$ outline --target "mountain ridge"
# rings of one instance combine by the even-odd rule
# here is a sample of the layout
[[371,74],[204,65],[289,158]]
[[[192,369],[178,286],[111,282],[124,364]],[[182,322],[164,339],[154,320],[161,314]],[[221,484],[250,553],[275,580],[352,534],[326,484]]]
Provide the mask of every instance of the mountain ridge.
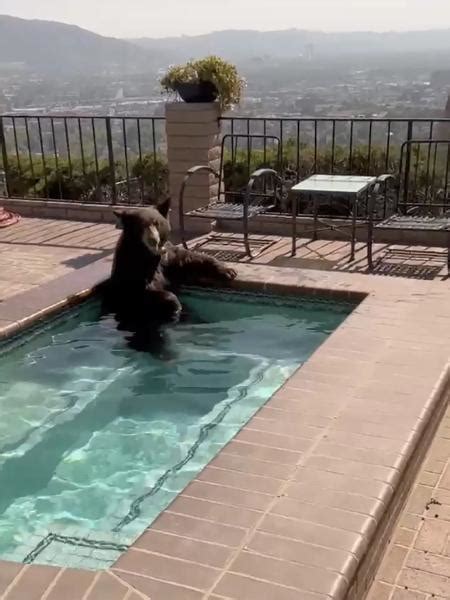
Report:
[[83,73],[96,72],[103,69],[121,68],[125,71],[145,68],[152,61],[154,53],[125,40],[102,36],[78,26],[52,21],[34,19],[30,20],[0,14],[0,62],[19,62],[35,70],[49,72],[79,72]]
[[191,54],[196,56],[206,54],[213,51],[227,58],[235,60],[241,56],[262,56],[269,55],[275,58],[290,58],[308,52],[320,57],[350,54],[386,54],[392,52],[411,52],[450,51],[450,28],[400,32],[396,31],[380,32],[361,31],[351,32],[334,32],[314,31],[291,28],[284,30],[265,31],[247,30],[222,30],[196,36],[183,36],[164,38],[136,38],[129,41],[146,49],[163,52],[171,52],[172,56],[182,59],[189,58]]
[[7,15],[0,15],[0,63],[22,63],[35,72],[47,74],[89,74],[107,71],[122,73],[144,73],[155,72],[173,62],[179,62],[211,54],[217,54],[241,66],[255,59],[294,60],[303,55],[328,61],[345,57],[356,57],[363,62],[370,57],[383,57],[393,53],[427,54],[440,53],[450,56],[450,28],[403,32],[332,32],[312,31],[293,28],[279,31],[233,30],[224,30],[196,36],[124,39],[103,36],[77,26],[48,20],[24,19]]

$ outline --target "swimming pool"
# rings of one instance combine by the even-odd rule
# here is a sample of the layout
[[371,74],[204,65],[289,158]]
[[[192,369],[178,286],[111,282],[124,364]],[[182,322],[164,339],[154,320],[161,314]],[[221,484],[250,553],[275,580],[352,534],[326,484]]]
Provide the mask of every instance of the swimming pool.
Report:
[[112,318],[100,318],[98,305],[94,300],[0,346],[0,559],[97,569],[109,566],[161,512],[346,317],[354,307],[350,304],[233,292],[187,290],[183,298],[190,318],[167,329],[169,348],[163,360],[130,349],[124,332],[117,331]]

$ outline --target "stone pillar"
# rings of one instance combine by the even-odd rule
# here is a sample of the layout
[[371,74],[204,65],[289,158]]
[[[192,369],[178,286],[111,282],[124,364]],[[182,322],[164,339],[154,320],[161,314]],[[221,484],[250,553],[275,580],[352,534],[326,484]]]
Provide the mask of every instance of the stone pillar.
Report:
[[[216,103],[191,103],[176,102],[166,104],[166,128],[170,191],[172,203],[171,222],[173,230],[178,229],[178,207],[179,192],[184,176],[189,168],[199,165],[207,165],[218,171],[220,166],[221,137],[220,133],[219,108]],[[219,182],[212,174],[200,173],[192,177],[186,189],[184,200],[184,212],[207,205],[218,196]],[[185,227],[187,232],[194,233],[205,233],[211,229],[211,223],[206,219],[185,218]]]

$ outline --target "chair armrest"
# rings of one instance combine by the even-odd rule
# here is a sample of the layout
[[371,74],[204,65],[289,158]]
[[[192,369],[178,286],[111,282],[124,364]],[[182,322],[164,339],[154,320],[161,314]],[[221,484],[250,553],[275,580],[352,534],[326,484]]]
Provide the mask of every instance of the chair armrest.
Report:
[[376,196],[380,195],[382,187],[383,186],[385,192],[387,187],[388,182],[397,182],[397,177],[391,174],[383,174],[378,176],[374,185],[373,190],[373,195]]
[[220,179],[220,175],[218,172],[208,165],[197,165],[187,170],[182,182],[181,185],[178,198],[179,202],[179,213],[180,223],[183,223],[184,215],[184,195],[186,187],[188,184],[191,177],[197,173],[202,172],[207,172],[213,174],[216,178]]
[[382,174],[377,177],[377,183],[384,183],[387,181],[392,180],[394,181],[398,178],[392,174]]
[[262,168],[255,171],[251,174],[250,179],[253,179],[258,178],[264,176],[268,176],[270,175],[275,177],[281,180],[280,176],[279,175],[275,170],[268,168]]
[[211,167],[207,165],[196,165],[187,170],[185,177],[188,178],[193,175],[199,172],[205,171],[210,173],[214,175],[218,178],[220,177],[219,173],[214,169]]

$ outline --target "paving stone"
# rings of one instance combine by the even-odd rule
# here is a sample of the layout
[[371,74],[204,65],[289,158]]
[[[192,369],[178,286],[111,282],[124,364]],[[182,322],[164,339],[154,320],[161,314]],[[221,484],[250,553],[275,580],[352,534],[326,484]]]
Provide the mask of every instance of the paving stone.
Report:
[[377,577],[381,581],[387,583],[394,584],[397,576],[403,565],[409,549],[396,545],[392,545],[389,549],[378,572]]
[[450,530],[450,522],[436,519],[427,519],[421,528],[415,543],[415,548],[437,554],[443,552]]
[[220,524],[246,528],[254,525],[260,518],[262,513],[257,511],[225,505],[224,504],[186,496],[182,493],[173,502],[165,514],[175,513],[193,517],[197,517]]
[[421,516],[414,514],[409,513],[405,510],[401,515],[399,521],[399,526],[416,531],[417,531],[422,524]]
[[415,591],[396,588],[392,597],[392,600],[425,600],[429,597],[425,594],[420,592]]
[[407,547],[409,548],[412,544],[414,540],[416,533],[414,530],[408,529],[398,526],[393,537],[393,542],[398,545]]
[[450,578],[436,575],[423,571],[409,568],[405,568],[401,572],[397,582],[398,586],[404,586],[408,588],[429,594],[434,594],[446,597],[450,589]]
[[409,554],[406,562],[406,566],[411,568],[420,570],[450,578],[450,558],[448,558],[427,552],[412,550]]
[[18,575],[22,569],[24,565],[19,563],[12,562],[6,561],[0,561],[0,595],[4,592],[11,583]]
[[58,578],[56,585],[53,586],[46,600],[82,600],[86,592],[96,576],[96,573],[92,571],[85,571],[73,569],[66,569]]
[[234,600],[274,600],[307,600],[326,600],[326,596],[308,592],[303,589],[299,594],[299,590],[281,586],[270,582],[262,581],[256,579],[233,573],[227,573],[219,582],[214,590],[221,597],[230,598]]
[[185,515],[180,515],[169,512],[164,512],[154,523],[152,528],[163,532],[172,533],[184,537],[206,542],[216,542],[225,546],[236,547],[241,543],[246,533],[245,529],[217,523],[213,523],[207,520],[195,518]]
[[256,532],[246,545],[244,549],[256,552],[259,554],[306,565],[329,569],[342,573],[347,573],[355,570],[357,565],[356,559],[351,553],[343,551],[305,543],[291,539],[283,538],[260,532]]
[[5,598],[8,600],[41,600],[42,596],[49,587],[58,574],[60,570],[59,568],[40,565],[34,565],[24,570],[20,577],[10,590]]
[[[148,577],[144,577],[128,573],[118,572],[117,575],[125,582],[151,600],[200,600],[204,597],[203,593],[178,585],[169,583]],[[106,598],[102,600],[110,600]]]
[[439,487],[448,490],[450,490],[450,461],[442,475],[442,479],[440,480]]
[[389,600],[392,592],[393,588],[392,586],[383,582],[377,581],[372,585],[370,592],[367,597],[367,600]]
[[439,479],[439,475],[440,474],[427,471],[423,471],[420,476],[420,480],[419,478],[420,483],[424,484],[424,485],[433,487],[438,483]]
[[86,600],[124,600],[129,588],[115,577],[108,573],[104,572],[97,578],[93,587],[87,596]]
[[433,488],[429,486],[420,485],[416,485],[413,490],[408,500],[406,507],[406,511],[410,513],[415,514],[422,515],[425,510],[427,505],[433,496]]
[[141,536],[134,545],[134,548],[192,561],[201,564],[217,567],[223,567],[233,552],[232,548],[212,543],[203,542],[165,533],[151,529]]
[[133,573],[137,575],[146,576],[155,578],[172,583],[194,588],[205,591],[210,587],[217,578],[220,572],[216,569],[195,563],[176,559],[151,553],[145,553],[134,550],[129,550],[115,564],[114,569],[121,572]]

